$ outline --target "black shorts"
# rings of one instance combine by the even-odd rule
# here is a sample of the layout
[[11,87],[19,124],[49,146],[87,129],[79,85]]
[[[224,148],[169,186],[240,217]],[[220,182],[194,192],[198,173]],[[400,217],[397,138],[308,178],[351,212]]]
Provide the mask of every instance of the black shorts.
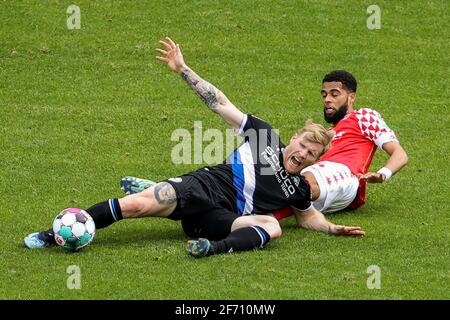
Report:
[[206,173],[197,171],[175,178],[170,179],[163,181],[172,185],[175,190],[177,198],[177,206],[168,218],[174,220],[182,220],[183,231],[190,237],[196,238],[203,237],[213,240],[218,239],[222,239],[230,233],[232,224],[239,215],[233,210],[231,202],[220,191],[215,184],[214,179],[209,179]]
[[206,238],[210,240],[220,240],[226,238],[231,231],[231,227],[233,223],[240,215],[225,209],[212,209],[214,210],[197,215],[187,217],[181,220],[183,230],[188,237],[195,238]]

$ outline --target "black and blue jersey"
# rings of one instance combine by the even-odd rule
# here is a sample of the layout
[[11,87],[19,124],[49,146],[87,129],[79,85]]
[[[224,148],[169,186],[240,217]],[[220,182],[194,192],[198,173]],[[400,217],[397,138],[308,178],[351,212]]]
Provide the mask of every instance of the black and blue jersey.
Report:
[[[283,163],[283,151],[285,147],[275,130],[266,122],[256,117],[249,115],[245,115],[238,134],[243,137],[243,141],[238,148],[219,165],[206,167],[179,177],[180,178],[166,180],[173,185],[177,193],[178,206],[171,218],[177,219],[186,216],[182,213],[198,213],[223,208],[238,215],[257,214],[266,214],[282,208],[293,207],[304,211],[311,207],[311,197],[309,185],[302,176],[289,174],[285,169]],[[182,186],[184,178],[186,185]]]

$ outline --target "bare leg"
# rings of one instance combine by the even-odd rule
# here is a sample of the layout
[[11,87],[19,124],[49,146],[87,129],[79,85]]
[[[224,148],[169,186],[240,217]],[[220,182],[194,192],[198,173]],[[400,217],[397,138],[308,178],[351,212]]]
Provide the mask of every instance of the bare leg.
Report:
[[177,202],[176,194],[174,188],[168,182],[161,182],[139,193],[130,195],[118,200],[122,211],[122,215],[124,219],[129,218],[152,217],[168,217],[174,210],[176,208]]

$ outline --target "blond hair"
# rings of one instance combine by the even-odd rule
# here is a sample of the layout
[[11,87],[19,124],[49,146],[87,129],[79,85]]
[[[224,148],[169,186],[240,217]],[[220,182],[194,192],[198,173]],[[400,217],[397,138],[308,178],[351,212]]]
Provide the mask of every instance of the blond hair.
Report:
[[315,123],[310,119],[305,122],[305,124],[302,128],[298,130],[297,135],[303,135],[308,141],[321,144],[324,147],[322,152],[317,156],[319,157],[325,153],[329,149],[331,145],[331,140],[334,135],[334,131],[328,130],[323,126],[319,124]]

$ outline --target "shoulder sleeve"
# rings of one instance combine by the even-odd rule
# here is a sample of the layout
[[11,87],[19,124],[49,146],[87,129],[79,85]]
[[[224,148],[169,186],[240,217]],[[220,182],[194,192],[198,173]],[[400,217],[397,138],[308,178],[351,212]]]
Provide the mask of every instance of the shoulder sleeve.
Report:
[[300,206],[291,206],[291,207],[300,211],[307,211],[313,206],[311,201],[308,201],[308,202],[307,206],[306,204],[299,207]]
[[300,196],[294,203],[291,203],[291,207],[298,210],[302,211],[306,211],[310,209],[312,207],[311,196],[311,190],[309,185],[305,178],[301,175],[298,180],[295,183],[298,189],[297,192]]
[[399,142],[393,130],[390,129],[382,117],[377,111],[367,108],[363,108],[357,111],[356,115],[361,132],[370,140],[374,142],[379,148],[382,148],[383,144],[392,141]]
[[255,129],[255,130],[259,129],[263,129],[272,130],[272,128],[268,123],[263,120],[256,117],[256,116],[244,114],[244,116],[241,124],[239,129],[237,131],[237,135],[242,135],[246,133],[249,129]]

